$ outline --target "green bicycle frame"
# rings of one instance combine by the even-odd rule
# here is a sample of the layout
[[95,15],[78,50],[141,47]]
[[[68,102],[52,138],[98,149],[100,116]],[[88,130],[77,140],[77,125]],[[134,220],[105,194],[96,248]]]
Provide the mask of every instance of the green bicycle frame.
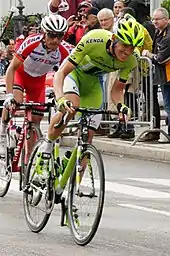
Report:
[[[63,174],[62,174],[61,178],[57,177],[57,175],[56,174],[55,181],[55,190],[58,195],[60,195],[63,191],[67,184],[67,182],[71,174],[75,167],[76,165],[76,184],[79,185],[81,180],[80,175],[79,168],[81,168],[80,161],[81,163],[81,158],[82,146],[80,146],[76,145],[72,151],[71,157],[70,157],[67,165],[65,169]],[[54,162],[59,156],[59,140],[57,140],[54,146]],[[77,189],[78,191],[78,186]]]

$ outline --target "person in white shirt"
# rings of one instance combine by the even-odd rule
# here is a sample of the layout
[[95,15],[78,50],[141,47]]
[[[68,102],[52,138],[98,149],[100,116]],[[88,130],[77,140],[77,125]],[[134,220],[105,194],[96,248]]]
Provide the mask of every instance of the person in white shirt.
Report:
[[111,10],[107,8],[104,8],[100,10],[97,15],[98,20],[100,24],[100,27],[109,31],[113,32],[114,20],[114,15],[112,11],[113,10]]

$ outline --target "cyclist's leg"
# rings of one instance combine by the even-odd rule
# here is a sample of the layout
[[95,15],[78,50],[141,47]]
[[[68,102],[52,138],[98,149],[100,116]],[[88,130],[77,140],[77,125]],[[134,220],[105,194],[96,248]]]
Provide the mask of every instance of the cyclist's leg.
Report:
[[[0,154],[3,155],[6,153],[7,141],[6,132],[7,134],[7,126],[10,119],[8,110],[4,107],[3,108],[1,121],[0,134]],[[14,82],[13,91],[14,97],[17,102],[22,102],[23,98],[23,91],[24,91],[22,83],[23,81],[21,76],[16,71]]]
[[[79,91],[78,86],[78,82],[73,72],[72,74],[66,77],[64,83],[63,91],[66,98],[73,103],[73,106],[79,106],[80,102]],[[56,129],[55,126],[58,122],[59,123],[63,115],[62,113],[58,112],[52,119],[49,126],[48,133],[48,137],[50,140],[54,140],[59,137],[62,132],[66,126],[66,124]],[[73,115],[70,114],[67,119],[67,122],[73,118]]]
[[[26,97],[26,102],[32,101],[33,102],[40,103],[44,103],[45,101],[45,76],[41,77],[34,77],[34,78],[29,76],[28,78],[27,76],[27,82],[25,87]],[[34,146],[36,141],[35,135],[31,129],[30,131],[30,137],[27,141],[26,144],[25,161],[27,162]],[[38,126],[40,126],[40,123],[43,117],[43,111],[43,107],[37,107],[35,111],[33,109],[32,114],[31,121],[37,125]]]
[[[57,128],[55,128],[55,125],[60,123],[62,118],[63,114],[59,112],[57,112],[52,118],[50,122],[50,124],[48,130],[47,138],[44,142],[39,149],[40,156],[42,156],[42,158],[47,158],[51,156],[52,146],[53,148],[53,143],[60,135],[66,126],[66,124],[64,124],[60,126]],[[77,84],[78,83],[76,79],[71,75],[67,76],[64,82],[63,92],[64,92],[66,98],[72,102],[74,106],[79,106],[80,99],[79,98],[79,90]],[[73,116],[74,115],[69,115],[66,121],[68,122]]]
[[[90,82],[88,83],[92,85],[93,86],[87,88],[88,92],[87,94],[83,93],[81,89],[80,90],[80,105],[81,107],[96,108],[101,108],[103,103],[103,80],[102,76],[96,77],[98,76],[92,77],[94,76],[90,76],[89,80]],[[99,115],[95,115],[91,117],[90,116],[89,132],[88,142],[91,143],[92,143],[92,139],[94,135],[100,124],[100,123],[102,116],[100,113]]]

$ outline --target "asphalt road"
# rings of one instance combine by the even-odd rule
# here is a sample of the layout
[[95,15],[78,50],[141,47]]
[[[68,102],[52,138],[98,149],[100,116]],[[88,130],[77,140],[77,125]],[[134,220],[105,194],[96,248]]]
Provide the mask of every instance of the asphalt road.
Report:
[[61,228],[59,225],[59,205],[55,206],[54,211],[45,229],[39,234],[31,233],[25,222],[22,204],[22,193],[17,191],[16,180],[12,182],[10,190],[6,197],[0,199],[0,256],[44,256],[48,255],[53,256],[101,256],[105,255],[110,256],[161,256],[170,255],[170,170],[169,165],[165,164],[108,156],[104,156],[106,175],[106,192],[105,205],[102,220],[98,231],[95,237],[90,244],[85,247],[80,247],[75,244],[72,239],[69,231],[67,227]]

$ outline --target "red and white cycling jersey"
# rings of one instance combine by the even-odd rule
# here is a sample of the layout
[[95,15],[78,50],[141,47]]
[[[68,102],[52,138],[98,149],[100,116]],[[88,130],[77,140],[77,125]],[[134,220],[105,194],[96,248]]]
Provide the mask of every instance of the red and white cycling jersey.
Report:
[[64,41],[62,41],[60,45],[56,51],[52,51],[48,53],[46,49],[43,44],[43,36],[42,34],[38,34],[36,35],[32,35],[26,38],[22,43],[19,48],[16,52],[16,57],[23,61],[23,64],[20,68],[25,72],[32,77],[39,77],[43,76],[52,70],[53,66],[59,66],[64,59],[69,55],[73,48],[73,46]]

